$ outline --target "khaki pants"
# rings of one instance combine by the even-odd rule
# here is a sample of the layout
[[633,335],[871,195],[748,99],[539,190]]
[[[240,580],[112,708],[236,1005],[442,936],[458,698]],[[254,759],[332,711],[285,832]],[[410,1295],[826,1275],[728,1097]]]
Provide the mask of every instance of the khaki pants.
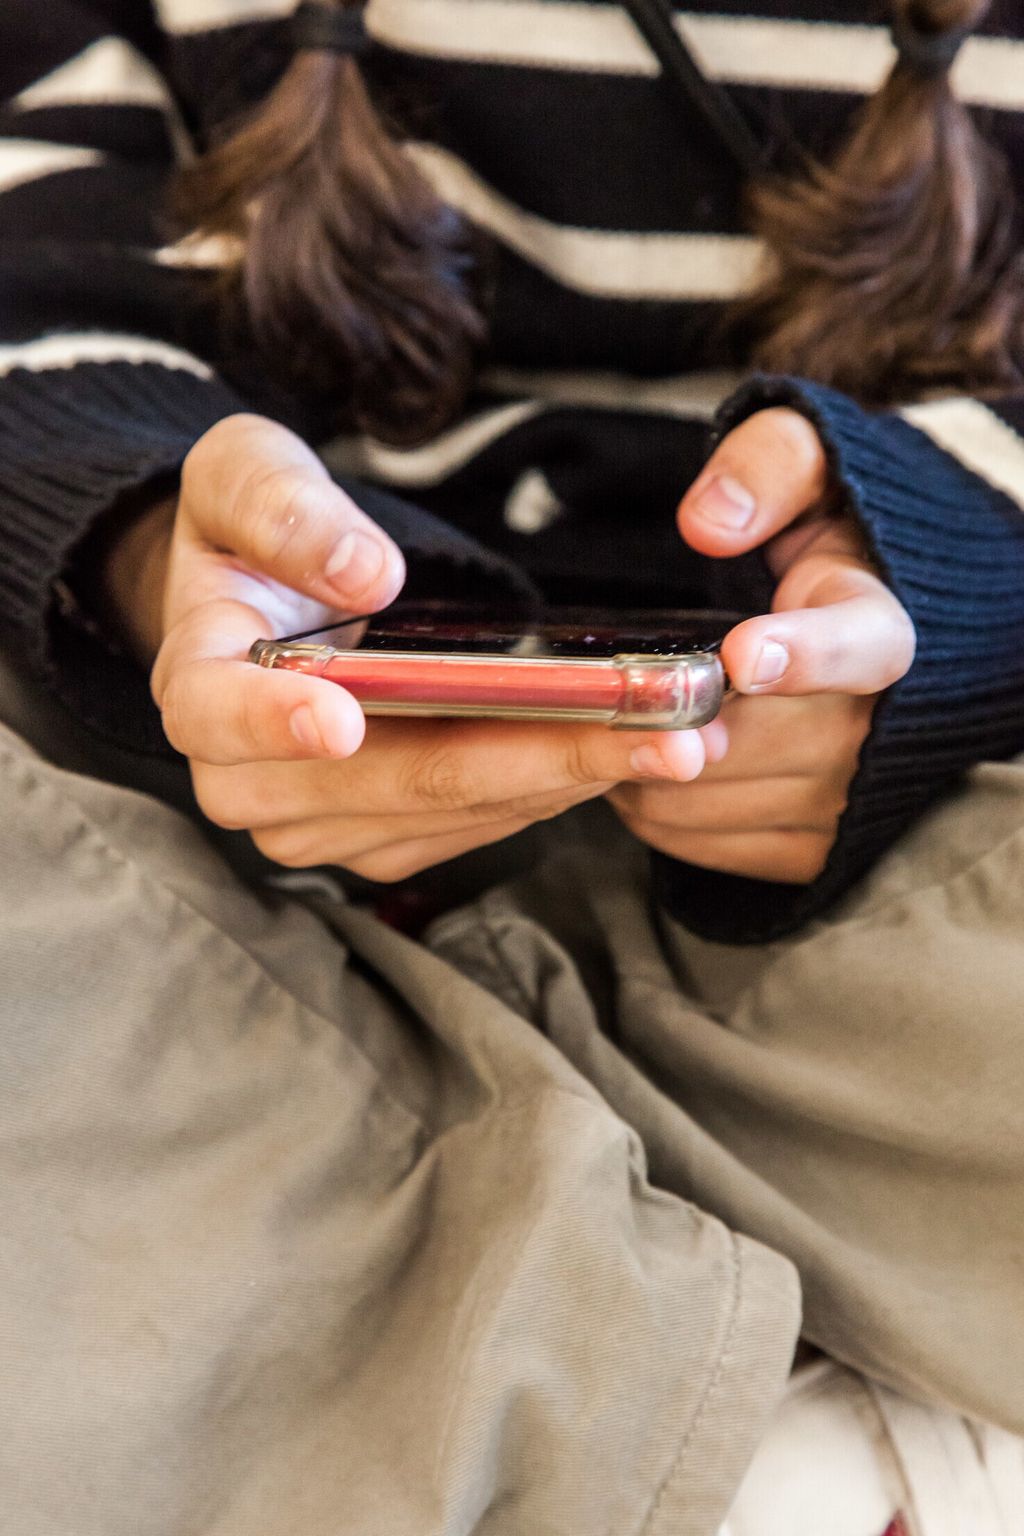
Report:
[[244,887],[182,816],[150,798],[58,769],[0,732],[0,1367],[0,1493],[5,1531],[38,1536],[711,1536],[786,1383],[804,1286],[805,1332],[834,1354],[897,1388],[1024,1428],[1024,970],[1020,924],[1024,839],[1024,768],[982,768],[969,792],[919,829],[840,914],[797,939],[755,953],[707,946],[649,916],[642,857],[602,821],[599,850],[568,822],[564,849],[533,876],[441,921],[427,946],[411,943],[354,906]]

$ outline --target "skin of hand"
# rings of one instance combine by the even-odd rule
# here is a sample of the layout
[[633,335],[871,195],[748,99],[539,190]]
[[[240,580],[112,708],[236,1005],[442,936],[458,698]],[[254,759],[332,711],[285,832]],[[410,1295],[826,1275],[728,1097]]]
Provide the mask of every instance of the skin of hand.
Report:
[[755,413],[725,438],[680,504],[677,523],[686,542],[706,555],[728,558],[761,546],[778,581],[771,612],[734,627],[723,643],[722,656],[734,688],[718,719],[724,736],[715,744],[715,760],[694,784],[619,785],[608,796],[628,828],[649,846],[696,865],[758,879],[806,884],[820,873],[831,849],[878,694],[906,673],[915,655],[915,633],[908,615],[877,575],[852,519],[836,515],[825,451],[810,421],[785,407]]
[[522,829],[625,782],[684,781],[696,776],[721,745],[721,731],[616,733],[599,726],[472,721],[366,720],[354,699],[334,683],[293,672],[255,667],[244,659],[256,638],[298,632],[387,605],[400,591],[405,574],[400,552],[333,482],[313,452],[282,426],[257,416],[235,416],[218,423],[197,443],[184,464],[179,496],[150,509],[113,548],[105,569],[106,588],[119,623],[142,659],[153,664],[152,687],[170,743],[189,759],[198,804],[216,825],[249,832],[265,855],[284,865],[338,864],[377,881],[397,880]]

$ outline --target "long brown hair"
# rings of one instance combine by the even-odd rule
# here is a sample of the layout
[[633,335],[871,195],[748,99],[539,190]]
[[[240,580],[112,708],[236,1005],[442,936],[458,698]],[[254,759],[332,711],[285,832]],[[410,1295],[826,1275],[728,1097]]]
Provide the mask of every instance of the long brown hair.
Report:
[[[435,196],[378,114],[354,58],[303,48],[257,114],[181,173],[176,204],[189,229],[232,238],[239,256],[224,275],[229,298],[245,319],[272,374],[334,403],[337,418],[395,443],[425,438],[455,414],[468,386],[485,328],[474,288],[474,250],[465,222]],[[884,403],[929,387],[956,386],[982,392],[1017,385],[1024,379],[1024,288],[1011,180],[1003,158],[983,140],[950,89],[947,71],[923,70],[901,55],[880,90],[865,103],[833,165],[807,164],[791,177],[765,179],[751,191],[752,222],[768,250],[767,277],[735,313],[752,342],[755,365],[829,382],[867,402]],[[925,39],[975,28],[991,0],[892,0],[895,21]],[[324,0],[327,10],[342,10],[348,0]]]
[[[922,70],[908,52],[858,113],[849,138],[831,166],[810,164],[789,178],[766,180],[751,190],[752,222],[769,252],[769,275],[738,313],[754,330],[753,361],[769,371],[792,372],[834,385],[863,400],[884,404],[928,388],[952,386],[982,393],[1019,385],[1024,377],[1024,278],[1012,182],[1004,158],[980,136],[968,112],[952,95],[948,69]],[[944,34],[965,34],[980,24],[990,0],[893,0],[896,26],[940,44]]]
[[226,238],[238,258],[228,264],[223,279],[228,312],[243,318],[272,376],[333,402],[340,420],[396,443],[426,437],[455,413],[472,376],[475,351],[486,330],[473,291],[474,257],[472,235],[463,220],[435,196],[375,109],[355,58],[325,49],[301,49],[256,115],[181,171],[174,190],[175,213],[190,231]]

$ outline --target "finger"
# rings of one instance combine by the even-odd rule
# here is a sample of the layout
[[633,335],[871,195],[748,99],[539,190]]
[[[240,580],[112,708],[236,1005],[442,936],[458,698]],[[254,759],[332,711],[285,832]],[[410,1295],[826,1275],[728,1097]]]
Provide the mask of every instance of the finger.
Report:
[[726,725],[720,716],[699,730],[704,744],[705,759],[707,766],[721,763],[725,758],[729,749],[729,733]]
[[650,834],[627,822],[632,832],[650,846],[676,859],[723,873],[776,882],[804,884],[814,880],[824,868],[833,840],[831,835],[797,829],[777,829],[728,835],[652,828]]
[[729,737],[728,755],[705,769],[700,782],[740,782],[795,777],[849,776],[870,726],[874,698],[844,694],[817,694],[804,697],[747,696],[733,692],[724,703],[723,710]]
[[822,606],[777,612],[745,621],[729,633],[722,645],[722,658],[734,689],[747,694],[811,695],[820,693],[877,694],[904,675],[913,661],[915,642],[913,626],[902,607],[881,583],[867,573],[847,571],[834,590],[848,594]]
[[401,591],[405,565],[396,546],[331,479],[317,456],[291,432],[260,417],[237,416],[220,423],[203,437],[184,463],[180,515],[186,532],[206,548],[222,550],[286,586],[346,612],[366,612],[385,606]]
[[821,779],[795,776],[730,783],[702,781],[682,786],[656,784],[616,786],[607,796],[624,817],[667,835],[674,831],[725,834],[762,830],[798,829],[833,834],[846,802],[845,786],[841,777]]
[[152,675],[152,689],[169,741],[182,754],[206,763],[235,764],[256,761],[348,756],[360,746],[366,728],[363,713],[351,695],[333,683],[292,671],[256,667],[242,659],[265,625],[261,614],[247,605],[226,601],[192,609],[171,629],[159,653]]
[[[625,779],[655,777],[684,781],[697,776],[705,762],[704,745],[698,732],[617,732],[600,725],[589,726],[485,721],[404,721],[383,719],[372,722],[365,749],[344,770],[345,781],[363,798],[367,809],[397,812],[443,811],[500,804],[507,807],[531,803],[539,796],[556,796]],[[324,764],[324,791],[329,803],[332,775]]]
[[[636,769],[630,762],[633,753],[649,745],[659,754],[655,766],[660,774],[694,777],[704,763],[704,749],[697,733],[616,733],[601,727],[528,725],[503,722],[415,721],[380,718],[368,722],[364,747],[346,763],[324,760],[305,764],[300,777],[288,761],[251,761],[243,775],[233,770],[219,785],[216,774],[205,773],[204,783],[213,817],[224,825],[223,814],[236,816],[236,826],[249,827],[356,812],[371,817],[413,816],[417,819],[451,815],[485,821],[499,805],[502,815],[523,814],[535,820],[546,804],[567,804],[605,792],[616,781],[653,776],[647,768]],[[196,730],[213,725],[206,716]],[[667,750],[673,760],[667,764],[660,754]],[[220,762],[243,761],[223,756]]]
[[481,847],[503,840],[525,829],[531,823],[525,818],[502,818],[464,831],[378,844],[361,851],[343,849],[334,855],[323,852],[331,847],[331,833],[329,827],[320,827],[316,836],[311,830],[308,841],[297,841],[292,827],[262,829],[254,834],[254,843],[268,858],[292,868],[304,868],[327,862],[339,865],[373,882],[392,883],[404,879]]
[[[210,716],[217,708],[216,691],[204,711],[195,697],[190,697],[190,728],[203,743],[203,809],[220,825],[252,829],[277,823],[356,813],[370,817],[412,816],[422,825],[426,818],[453,816],[464,822],[487,820],[500,806],[502,815],[521,814],[534,821],[546,813],[546,806],[563,807],[603,793],[620,779],[651,777],[648,768],[634,769],[629,762],[636,738],[597,727],[532,726],[490,722],[371,720],[363,748],[345,763],[326,759],[305,763],[300,776],[285,750],[273,747],[258,757],[227,749],[230,721],[221,726]],[[651,741],[656,732],[638,739],[656,749],[660,774],[697,776],[705,756],[697,732],[686,732],[680,742]],[[221,729],[215,757],[203,733]],[[217,765],[242,764],[244,768],[218,774]],[[674,761],[669,769],[659,754],[666,745]]]
[[209,820],[227,830],[272,831],[303,863],[337,861],[395,842],[407,842],[418,838],[459,834],[476,826],[511,817],[531,823],[557,816],[570,807],[608,792],[612,784],[587,785],[549,794],[441,811],[377,809],[369,811],[359,778],[339,771],[327,776],[316,769],[338,764],[255,762],[237,766],[196,764],[192,776],[199,804]]
[[724,439],[681,502],[678,513],[678,527],[688,545],[707,555],[727,557],[758,547],[822,500],[828,487],[828,467],[825,453],[814,426],[804,417],[789,408],[772,408],[752,415]]

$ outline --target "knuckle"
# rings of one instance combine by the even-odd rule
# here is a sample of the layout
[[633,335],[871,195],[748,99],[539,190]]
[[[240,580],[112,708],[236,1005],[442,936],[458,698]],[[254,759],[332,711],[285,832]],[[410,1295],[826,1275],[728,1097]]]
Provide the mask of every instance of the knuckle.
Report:
[[582,786],[599,781],[602,776],[594,772],[585,741],[579,736],[569,736],[565,747],[564,766],[566,776],[572,785]]
[[823,475],[825,466],[824,450],[816,429],[810,421],[800,413],[788,407],[776,407],[762,413],[761,424],[771,431],[776,449],[784,453],[791,471],[806,476]]
[[547,799],[538,806],[534,806],[528,813],[518,812],[514,804],[509,809],[510,819],[538,822],[555,820],[577,804],[577,797],[570,795],[560,795],[552,799]]
[[457,754],[443,745],[424,750],[414,755],[407,767],[404,775],[408,789],[415,800],[427,808],[442,810],[458,809],[475,804],[477,799],[463,763]]
[[241,756],[254,758],[260,756],[265,733],[262,707],[255,688],[249,687],[242,689],[238,695],[234,722],[238,737],[237,745]]
[[246,543],[257,561],[271,568],[287,560],[293,550],[305,546],[318,523],[322,522],[321,496],[318,487],[304,477],[298,476],[293,468],[274,467],[257,470],[239,489],[238,517],[247,534]]
[[803,825],[803,831],[800,835],[821,835],[833,838],[847,803],[846,784],[835,781],[825,780],[810,784],[801,799],[793,803],[793,818],[799,817]]
[[773,861],[774,869],[773,878],[789,883],[800,884],[809,884],[820,875],[825,866],[832,843],[832,836],[822,833],[801,832],[786,834],[779,843]]
[[632,808],[630,802],[620,799],[613,791],[605,795],[604,799],[619,820],[629,827],[635,819],[635,812]]
[[791,668],[789,680],[796,685],[815,690],[827,690],[841,685],[843,677],[850,671],[850,645],[845,636],[826,627],[802,656],[794,645],[791,650],[796,651]]
[[631,785],[620,785],[606,796],[618,817],[631,832],[642,839],[652,828],[651,820],[644,807],[643,786]]
[[223,424],[219,423],[197,441],[186,455],[182,463],[180,482],[182,503],[187,503],[193,500],[207,478],[213,461],[219,452],[218,444],[214,439],[214,435]]
[[170,662],[170,650],[166,637],[158,653],[150,674],[149,684],[151,697],[158,710],[162,710],[163,698]]
[[203,765],[192,765],[192,780],[196,801],[207,820],[224,830],[231,831],[248,830],[248,818],[245,814],[235,786],[217,772],[203,771]]
[[681,821],[680,806],[684,803],[678,795],[673,794],[673,789],[680,787],[662,784],[640,784],[635,787],[635,815],[646,824],[664,823],[675,819]]
[[620,815],[631,827],[641,823],[646,824],[650,819],[650,797],[646,786],[639,784],[621,787],[616,791],[613,802]]
[[809,883],[816,879],[823,871],[832,845],[832,836],[822,835],[808,840],[802,856],[801,867],[798,879],[804,883]]
[[235,413],[218,421],[197,440],[183,460],[181,474],[181,488],[183,496],[188,499],[205,483],[211,471],[221,460],[224,454],[233,454],[239,435],[247,430],[258,419],[247,413]]
[[889,651],[889,665],[886,686],[891,686],[908,672],[915,658],[917,641],[916,629],[909,615],[903,607],[897,604],[897,610],[894,616],[894,631]]
[[170,675],[163,687],[160,702],[161,719],[164,732],[171,746],[180,753],[188,756],[189,728],[189,708],[190,696],[186,683],[182,680],[181,673]]
[[840,769],[848,773],[855,767],[862,747],[869,733],[875,705],[875,695],[838,696],[847,706],[841,726],[831,738],[836,762]]
[[517,797],[500,803],[501,820],[526,824],[536,823],[556,819],[577,803],[579,797],[568,791],[559,793]]
[[354,873],[374,883],[383,884],[395,884],[418,872],[423,866],[423,860],[416,857],[406,845],[399,844],[391,847],[374,849],[361,854],[347,861],[346,866]]
[[289,868],[305,868],[324,862],[324,854],[319,844],[314,845],[308,833],[296,828],[279,826],[251,831],[250,835],[256,848],[273,862]]
[[650,843],[665,829],[659,829],[656,824],[632,811],[626,810],[619,806],[615,806],[619,817],[629,832],[640,841]]
[[531,822],[549,822],[578,803],[581,797],[570,790],[548,790],[538,794],[519,794],[500,801],[497,805],[479,806],[473,816],[465,817],[469,826],[476,822],[492,823],[498,820],[505,822],[521,822],[527,825]]

